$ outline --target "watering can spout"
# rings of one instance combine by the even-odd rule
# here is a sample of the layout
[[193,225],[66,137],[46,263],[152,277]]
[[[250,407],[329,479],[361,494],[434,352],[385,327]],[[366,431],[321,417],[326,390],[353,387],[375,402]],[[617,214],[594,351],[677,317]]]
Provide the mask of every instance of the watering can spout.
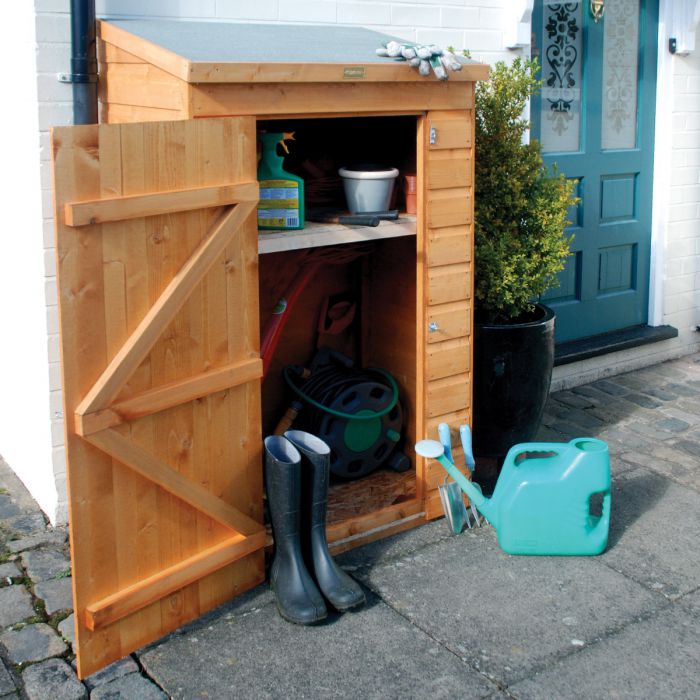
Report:
[[445,454],[444,447],[440,442],[433,440],[423,440],[416,443],[415,448],[416,453],[425,458],[438,461],[481,513],[497,530],[498,526],[498,509],[494,507],[492,500],[483,495],[479,487],[470,481],[459,471],[451,460]]

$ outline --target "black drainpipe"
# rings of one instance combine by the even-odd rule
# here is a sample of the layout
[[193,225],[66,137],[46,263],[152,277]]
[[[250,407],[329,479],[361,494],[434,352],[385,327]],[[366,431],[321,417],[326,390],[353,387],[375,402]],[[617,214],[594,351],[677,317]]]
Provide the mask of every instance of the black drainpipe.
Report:
[[97,70],[96,47],[95,0],[71,0],[71,74],[58,76],[62,82],[70,82],[73,86],[73,124],[86,124],[97,123],[98,119],[97,98]]

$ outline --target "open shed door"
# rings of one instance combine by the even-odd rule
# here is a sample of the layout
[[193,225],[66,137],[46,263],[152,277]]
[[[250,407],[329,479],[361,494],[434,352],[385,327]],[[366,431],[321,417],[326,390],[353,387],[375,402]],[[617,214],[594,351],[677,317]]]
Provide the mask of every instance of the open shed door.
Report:
[[264,580],[261,459],[256,201],[258,196],[254,118],[237,118],[60,128],[53,131],[60,322],[78,672],[82,678]]

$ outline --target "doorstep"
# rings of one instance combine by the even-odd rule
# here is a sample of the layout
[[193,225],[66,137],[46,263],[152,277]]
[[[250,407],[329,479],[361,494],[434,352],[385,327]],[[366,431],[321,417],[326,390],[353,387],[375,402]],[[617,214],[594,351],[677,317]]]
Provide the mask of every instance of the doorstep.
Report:
[[678,337],[678,331],[675,327],[667,325],[652,327],[645,325],[640,325],[598,335],[557,344],[555,348],[554,366],[558,366],[572,363],[610,353],[650,344]]

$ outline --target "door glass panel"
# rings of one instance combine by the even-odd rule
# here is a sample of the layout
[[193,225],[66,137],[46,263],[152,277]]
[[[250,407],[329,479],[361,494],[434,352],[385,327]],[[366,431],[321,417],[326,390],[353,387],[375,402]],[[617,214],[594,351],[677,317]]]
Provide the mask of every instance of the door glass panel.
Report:
[[541,96],[541,130],[540,139],[544,152],[566,152],[579,151],[581,112],[582,42],[582,2],[559,2],[552,0],[543,0],[542,77],[544,81]]
[[608,0],[605,4],[604,27],[604,40],[602,144],[602,149],[627,149],[635,147],[637,135],[637,96],[639,33],[639,0]]

